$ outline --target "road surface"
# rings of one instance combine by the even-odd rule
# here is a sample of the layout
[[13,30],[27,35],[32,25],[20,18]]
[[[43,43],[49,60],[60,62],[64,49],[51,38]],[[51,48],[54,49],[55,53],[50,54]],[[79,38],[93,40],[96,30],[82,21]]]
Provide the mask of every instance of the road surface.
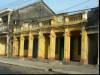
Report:
[[18,66],[6,64],[0,63],[0,74],[58,74],[60,73],[46,71],[38,69],[26,67]]

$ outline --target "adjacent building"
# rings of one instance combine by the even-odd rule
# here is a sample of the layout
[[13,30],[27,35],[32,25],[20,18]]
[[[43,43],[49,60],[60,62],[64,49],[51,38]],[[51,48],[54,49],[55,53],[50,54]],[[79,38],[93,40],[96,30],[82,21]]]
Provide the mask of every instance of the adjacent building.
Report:
[[[9,26],[7,25],[11,24],[10,21],[11,23],[10,19],[11,21],[11,15],[12,17],[11,13],[12,15],[13,11],[12,9],[3,9],[5,10],[1,10],[0,13],[0,55],[7,55],[9,47],[8,47],[10,44],[9,40],[10,40],[8,36],[9,32],[8,33],[8,28]],[[9,28],[10,30],[11,32],[11,28]]]

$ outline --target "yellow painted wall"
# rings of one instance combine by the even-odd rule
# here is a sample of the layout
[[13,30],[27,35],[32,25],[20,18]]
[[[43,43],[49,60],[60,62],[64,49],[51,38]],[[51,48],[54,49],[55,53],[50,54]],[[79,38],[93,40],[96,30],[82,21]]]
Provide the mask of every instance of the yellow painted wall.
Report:
[[14,37],[13,44],[13,55],[16,56],[18,55],[18,44],[19,46],[18,41],[17,37]]
[[0,55],[5,55],[6,45],[6,40],[2,38],[0,38]]

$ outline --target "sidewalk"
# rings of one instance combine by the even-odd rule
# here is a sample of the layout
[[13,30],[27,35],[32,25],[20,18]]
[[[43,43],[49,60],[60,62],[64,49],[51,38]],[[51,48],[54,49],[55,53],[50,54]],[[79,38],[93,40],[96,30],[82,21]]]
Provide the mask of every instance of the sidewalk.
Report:
[[72,74],[99,74],[99,66],[84,65],[76,64],[65,64],[67,65],[60,63],[62,62],[56,61],[49,62],[45,61],[46,62],[40,61],[32,60],[17,58],[13,58],[1,57],[0,55],[0,61],[1,63],[5,63],[9,64],[22,66],[26,67],[30,67],[38,69],[41,69],[47,71],[52,69],[52,71],[61,73]]

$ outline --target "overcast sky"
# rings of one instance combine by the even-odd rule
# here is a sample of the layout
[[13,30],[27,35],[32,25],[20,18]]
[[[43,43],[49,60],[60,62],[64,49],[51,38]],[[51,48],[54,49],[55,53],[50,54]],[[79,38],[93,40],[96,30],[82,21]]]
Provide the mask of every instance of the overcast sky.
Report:
[[[79,10],[91,8],[99,6],[99,0],[43,0],[54,12],[58,13],[63,12],[67,12]],[[8,8],[12,8],[16,9],[27,5],[35,2],[39,0],[0,0],[0,9]]]

